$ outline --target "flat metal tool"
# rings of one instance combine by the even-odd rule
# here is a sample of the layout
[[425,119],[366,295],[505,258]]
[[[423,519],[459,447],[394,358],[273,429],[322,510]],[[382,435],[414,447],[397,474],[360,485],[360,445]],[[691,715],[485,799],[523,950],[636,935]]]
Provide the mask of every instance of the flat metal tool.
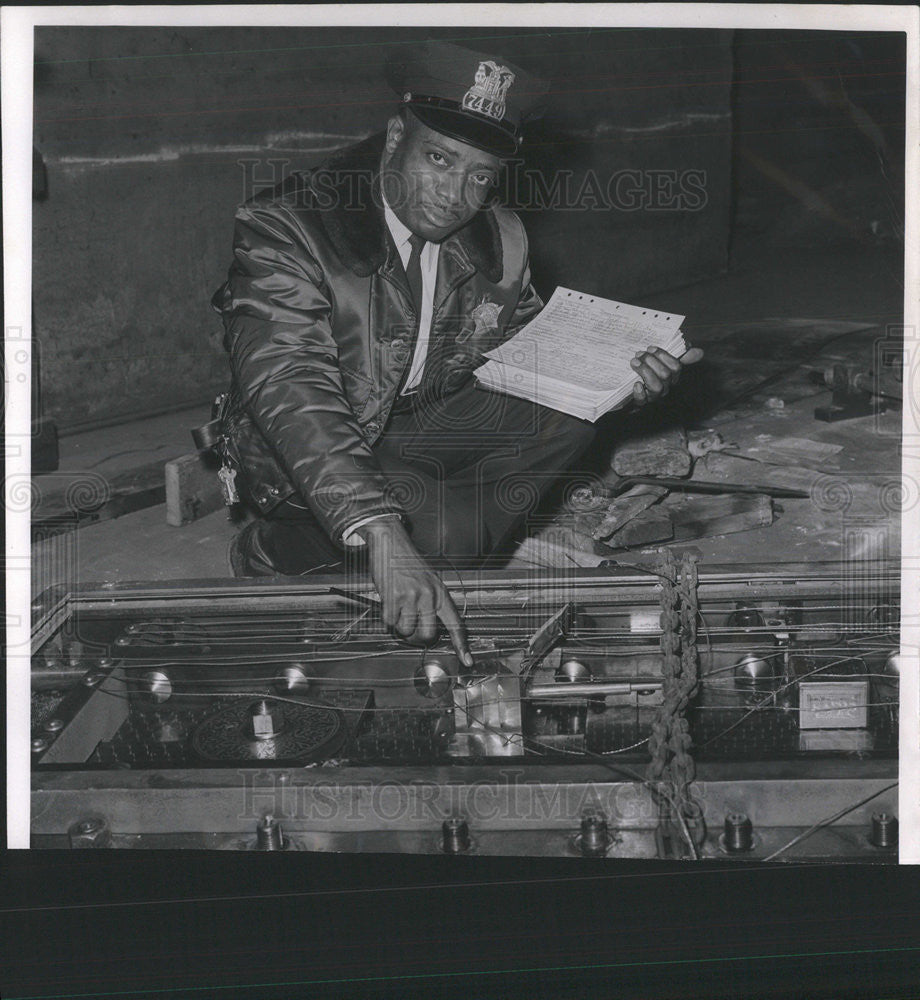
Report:
[[354,592],[333,586],[329,588],[330,593],[343,597],[369,607],[380,609],[382,605],[379,599],[373,598],[361,593]]
[[567,603],[557,612],[552,615],[534,632],[529,641],[521,661],[520,676],[522,680],[527,681],[536,667],[555,645],[557,641],[566,634],[569,624],[572,611],[572,603]]
[[720,494],[737,493],[763,495],[779,498],[792,498],[807,499],[809,494],[805,491],[765,484],[744,484],[649,476],[630,476],[621,478],[604,486],[593,485],[590,489],[597,496],[615,498],[634,485],[652,485],[674,490],[712,494]]

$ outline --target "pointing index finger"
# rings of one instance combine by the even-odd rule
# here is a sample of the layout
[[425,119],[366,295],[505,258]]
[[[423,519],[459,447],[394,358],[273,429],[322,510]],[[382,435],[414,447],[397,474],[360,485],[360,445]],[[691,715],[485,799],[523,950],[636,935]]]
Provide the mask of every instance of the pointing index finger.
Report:
[[439,617],[447,630],[453,645],[462,664],[467,667],[473,666],[473,658],[469,651],[464,625],[446,589],[442,594],[437,611]]

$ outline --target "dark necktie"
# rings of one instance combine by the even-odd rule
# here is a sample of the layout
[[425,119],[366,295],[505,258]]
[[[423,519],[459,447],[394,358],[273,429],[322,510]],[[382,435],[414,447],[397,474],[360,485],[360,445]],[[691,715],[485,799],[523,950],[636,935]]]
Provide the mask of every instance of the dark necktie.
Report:
[[[412,234],[409,238],[411,250],[409,259],[405,267],[410,293],[415,307],[416,323],[412,338],[413,342],[417,341],[421,315],[422,289],[422,280],[420,260],[422,249],[426,242],[422,237]],[[412,365],[407,365],[403,373],[403,378],[398,393],[399,397],[393,409],[397,413],[406,412],[412,408],[410,401],[415,397],[416,390],[410,390],[404,394],[403,389]]]
[[409,287],[415,307],[417,321],[420,317],[422,300],[422,280],[420,260],[422,248],[426,245],[425,239],[417,235],[410,235],[409,240],[411,248],[410,256],[405,269]]

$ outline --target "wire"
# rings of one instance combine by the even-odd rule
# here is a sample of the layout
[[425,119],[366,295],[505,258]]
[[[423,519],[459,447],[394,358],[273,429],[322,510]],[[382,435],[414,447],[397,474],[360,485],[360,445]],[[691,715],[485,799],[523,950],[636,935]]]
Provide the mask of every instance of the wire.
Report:
[[[773,690],[764,698],[752,707],[730,725],[700,745],[701,750],[722,738],[759,712],[775,707],[776,696],[815,674],[824,673],[838,663],[850,662],[855,657],[845,657],[816,667]],[[416,680],[415,674],[410,676],[404,675],[394,678],[366,677],[350,677],[314,675],[304,676],[307,681],[365,684],[372,684],[378,686],[407,686]],[[361,653],[343,657],[318,658],[312,662],[330,662],[388,656],[392,651],[385,651]],[[228,692],[219,693],[224,697],[273,697],[279,700],[285,700],[282,696],[258,692]],[[238,683],[238,678],[220,678],[212,680],[198,678],[195,684],[215,686]],[[526,700],[526,695],[519,698],[506,698],[484,701],[480,703],[483,707],[504,703],[521,702]],[[189,691],[177,692],[178,697],[215,697],[214,690],[202,692]],[[697,705],[695,711],[724,711],[735,706],[715,705]],[[313,704],[317,707],[329,707],[322,703],[315,703],[302,699],[290,699],[294,704],[309,705]],[[273,682],[277,680],[277,676],[248,677],[248,681],[260,681]],[[417,706],[400,706],[407,709],[427,712],[440,710],[416,705]],[[880,677],[887,679],[887,675],[870,674],[867,669],[865,673],[855,675],[861,678]],[[365,710],[375,712],[393,712],[394,708],[386,707]],[[887,702],[867,703],[865,707],[887,707]],[[118,679],[127,687],[135,683],[135,678]],[[634,747],[627,747],[605,753],[616,753],[625,752]],[[170,661],[165,662],[157,660],[155,663],[162,666],[175,665]],[[290,662],[290,657],[285,657],[278,661],[267,660],[267,662]],[[493,674],[485,677],[481,683],[498,676]],[[773,658],[783,655],[783,650],[772,654]],[[419,656],[424,657],[426,651],[420,649]],[[711,693],[724,693],[714,689],[710,688]],[[105,691],[104,693],[116,696],[115,692]],[[591,756],[593,752],[585,750],[585,755]],[[647,738],[635,745],[636,747],[647,741]],[[560,748],[548,747],[554,751]],[[849,677],[854,675],[841,675]]]
[[368,617],[372,611],[372,607],[367,607],[362,614],[348,623],[341,629],[332,634],[331,639],[334,642],[342,642],[348,635],[360,622]]
[[[309,700],[305,697],[289,698],[267,691],[225,691],[179,691],[174,694],[178,698],[234,698],[239,697],[266,698],[319,708],[339,707],[326,702]],[[332,681],[356,684],[366,684],[371,683],[375,686],[407,686],[415,683],[416,675],[404,676],[396,678],[304,677],[308,681],[327,682]],[[414,704],[368,708],[360,710],[371,713],[390,713],[403,711],[442,713],[446,705],[441,707]],[[130,694],[148,693],[141,688],[141,678],[116,678],[130,691],[124,695],[111,690],[101,689],[101,693],[125,700],[131,700]],[[743,718],[709,740],[704,746],[720,738],[742,721],[759,711],[767,709],[778,689],[749,711]],[[479,701],[477,705],[484,708],[499,705],[522,704],[530,700],[524,695],[519,697],[504,697]],[[222,678],[213,680],[198,679],[195,684],[216,687],[223,684],[237,684],[238,680],[231,678]],[[693,711],[723,711],[738,706],[730,705],[698,705]],[[648,742],[649,736],[629,746],[601,753],[614,754],[626,752]],[[860,702],[859,708],[889,707],[892,702]],[[575,751],[546,745],[548,749],[569,753],[592,755],[593,751]],[[276,682],[278,677],[246,677],[249,682]],[[482,677],[477,683],[486,684],[499,678],[499,674],[490,674]],[[835,707],[810,709],[812,713],[840,711]],[[564,697],[565,693],[560,684],[560,695]]]
[[292,651],[256,658],[244,656],[235,661],[225,656],[212,659],[196,658],[191,665],[188,659],[165,660],[157,657],[132,658],[132,662],[123,664],[126,668],[141,669],[150,667],[183,666],[208,666],[212,665],[243,666],[255,664],[286,663],[298,662],[321,663],[344,662],[393,656],[401,648],[394,645],[394,649],[370,650],[334,656],[317,656],[311,651]]
[[879,790],[815,824],[763,859],[764,862],[775,860],[777,857],[804,840],[820,829],[832,824],[844,816],[874,799],[898,786],[900,782],[896,781]]
[[796,685],[806,678],[822,671],[838,662],[848,662],[848,657],[814,669],[803,674],[773,691],[764,699],[752,708],[724,730],[698,746],[700,750],[705,748],[723,737],[736,728],[771,702],[775,702],[776,697],[784,691]]
[[[354,707],[337,705],[330,702],[317,701],[304,698],[295,698],[263,691],[229,692],[183,692],[181,697],[216,699],[240,699],[269,700],[304,707],[358,713],[391,713],[409,710],[425,714],[443,714],[446,706],[397,706],[380,708],[376,707]],[[130,701],[131,695],[101,688],[98,693],[121,700]]]
[[518,742],[511,737],[517,737],[522,748],[526,749],[526,743],[554,752],[573,753],[579,756],[588,756],[615,774],[628,777],[649,789],[653,796],[658,795],[665,799],[671,807],[681,827],[682,832],[691,851],[694,860],[699,860],[698,850],[690,834],[682,811],[673,798],[662,787],[663,783],[654,783],[633,769],[623,765],[612,764],[602,755],[586,748],[576,751],[550,745],[531,737],[516,733],[508,736],[481,720],[474,718],[466,707],[458,706],[472,722],[505,739],[507,743]]
[[[561,747],[556,747],[522,733],[507,734],[478,718],[464,705],[457,705],[471,723],[499,736],[508,743],[518,743],[525,751],[528,746],[556,753],[567,753],[594,760],[615,774],[626,777],[648,788],[653,796],[659,796],[670,804],[694,859],[699,861],[699,853],[682,811],[671,796],[660,786],[649,780],[628,766],[612,764],[605,758],[612,754],[627,752],[647,743],[648,738],[615,750],[598,753],[585,747],[576,751]],[[897,781],[812,826],[763,860],[770,861],[802,841],[819,829],[832,823],[880,795],[898,785]],[[393,708],[350,707],[276,695],[267,695],[273,701],[305,707],[363,714],[370,712],[394,712]],[[832,663],[815,669],[779,689],[724,731],[702,745],[706,746],[723,736],[760,709],[784,689],[793,686],[805,677],[823,671]],[[266,693],[261,691],[237,692],[222,693],[223,698],[266,698]],[[412,710],[430,714],[442,714],[446,705],[427,708],[414,706]],[[185,696],[212,698],[212,692],[184,692]],[[128,701],[131,696],[102,689],[102,693]],[[524,700],[520,699],[496,699],[482,704],[497,704],[501,701]],[[486,683],[499,675],[489,675],[479,683]]]
[[649,742],[650,737],[647,737],[629,746],[607,751],[603,751],[601,752],[603,756],[623,753],[635,749]]
[[709,665],[710,669],[708,674],[701,675],[701,678],[710,675],[713,671],[715,659],[715,654],[712,639],[712,634],[705,617],[700,609],[697,607],[697,615],[706,635],[707,647],[709,655]]

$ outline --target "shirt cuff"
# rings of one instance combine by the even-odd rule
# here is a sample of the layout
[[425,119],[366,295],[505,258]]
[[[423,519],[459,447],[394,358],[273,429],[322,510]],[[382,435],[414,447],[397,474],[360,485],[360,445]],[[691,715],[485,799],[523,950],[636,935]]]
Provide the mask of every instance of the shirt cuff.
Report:
[[354,547],[363,547],[366,543],[360,536],[356,535],[357,530],[370,522],[384,518],[400,517],[399,513],[383,513],[369,516],[361,519],[352,524],[342,532],[342,542],[345,546]]

